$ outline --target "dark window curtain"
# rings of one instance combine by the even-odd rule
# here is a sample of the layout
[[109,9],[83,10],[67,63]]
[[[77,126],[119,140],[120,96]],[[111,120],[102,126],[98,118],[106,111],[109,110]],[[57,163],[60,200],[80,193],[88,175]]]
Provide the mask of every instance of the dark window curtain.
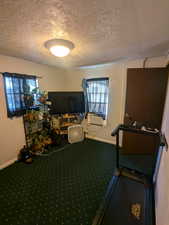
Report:
[[85,113],[87,117],[88,109],[88,102],[87,91],[88,83],[87,85],[87,81],[88,80],[84,79],[82,81],[82,87],[84,92],[85,106]]
[[22,75],[23,74],[9,73],[5,72],[4,74],[3,72],[4,85],[6,98],[7,112],[8,117],[19,116],[23,115],[24,114],[26,109],[28,109],[28,106],[26,105],[25,98],[26,94],[28,97],[28,92],[30,93],[33,89],[37,87],[36,76]]
[[94,79],[87,79],[86,82],[87,103],[88,107],[88,112],[94,113],[100,116],[104,119],[105,119],[107,115],[108,105],[108,94],[109,78],[98,78]]

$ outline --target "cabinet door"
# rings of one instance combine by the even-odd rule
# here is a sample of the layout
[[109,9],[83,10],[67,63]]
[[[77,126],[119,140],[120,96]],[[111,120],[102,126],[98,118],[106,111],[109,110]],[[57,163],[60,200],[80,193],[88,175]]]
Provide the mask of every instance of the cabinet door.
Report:
[[[135,121],[146,124],[150,127],[160,129],[161,127],[166,91],[167,86],[168,74],[167,68],[140,68],[138,69],[128,69],[127,74],[126,102],[125,111],[124,123],[128,124],[130,118]],[[150,137],[147,137],[128,133],[124,133],[123,138],[123,143],[124,153],[128,153],[137,154],[143,153],[143,154],[147,153],[149,154],[154,152],[157,146],[158,141],[155,140]]]

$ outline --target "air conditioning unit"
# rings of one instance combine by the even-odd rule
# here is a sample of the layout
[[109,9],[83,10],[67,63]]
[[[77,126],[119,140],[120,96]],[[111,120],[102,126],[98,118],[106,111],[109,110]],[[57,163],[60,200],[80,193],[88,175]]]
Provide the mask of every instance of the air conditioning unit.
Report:
[[84,131],[82,126],[80,125],[75,125],[68,127],[68,139],[69,143],[73,143],[80,142],[84,140]]
[[87,123],[90,125],[103,126],[104,125],[104,121],[102,117],[98,116],[95,114],[88,113],[90,114],[88,114]]

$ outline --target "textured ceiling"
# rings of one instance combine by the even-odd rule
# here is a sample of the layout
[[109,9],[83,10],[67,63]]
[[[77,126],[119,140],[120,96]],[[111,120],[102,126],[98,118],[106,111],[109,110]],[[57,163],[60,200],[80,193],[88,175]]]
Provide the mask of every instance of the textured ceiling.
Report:
[[[109,62],[124,58],[135,57],[144,57],[157,56],[166,54],[169,48],[169,0],[103,0],[0,0],[0,54],[14,56],[40,63],[57,66],[72,66],[89,65]],[[44,42],[53,38],[61,38],[70,40],[75,44],[75,48],[70,55],[64,58],[57,58],[51,55],[44,46]]]

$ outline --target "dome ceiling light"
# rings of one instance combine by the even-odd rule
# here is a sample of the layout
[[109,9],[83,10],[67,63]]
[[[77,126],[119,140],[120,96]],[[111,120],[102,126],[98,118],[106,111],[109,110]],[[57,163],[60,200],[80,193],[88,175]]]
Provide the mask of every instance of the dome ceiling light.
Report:
[[70,41],[62,39],[53,39],[46,41],[45,44],[44,44],[47,49],[54,55],[58,57],[62,57],[67,56],[74,47],[75,47],[73,43]]

